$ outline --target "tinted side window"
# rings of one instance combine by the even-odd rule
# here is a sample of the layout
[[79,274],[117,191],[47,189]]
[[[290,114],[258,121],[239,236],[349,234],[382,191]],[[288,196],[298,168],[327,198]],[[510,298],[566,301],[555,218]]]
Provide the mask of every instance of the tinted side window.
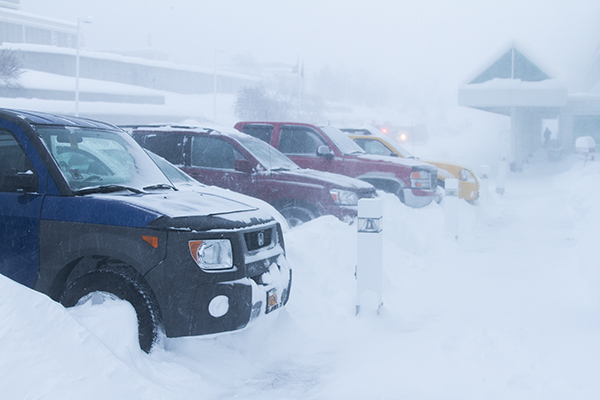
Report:
[[17,173],[25,173],[29,171],[33,174],[33,168],[27,156],[17,141],[11,133],[4,130],[0,130],[0,191],[7,192],[15,192],[21,187],[17,178]]
[[274,128],[272,125],[243,125],[242,132],[259,139],[264,141],[270,144],[272,135]]
[[280,133],[278,149],[285,154],[307,154],[316,155],[316,151],[319,146],[326,144],[317,132],[309,128],[296,126],[282,126]]
[[173,164],[178,165],[184,165],[184,143],[185,135],[158,134],[151,134],[139,135],[133,134],[134,137],[142,146],[166,159]]
[[192,139],[191,154],[191,166],[221,169],[228,169],[233,170],[235,167],[235,161],[239,159],[245,159],[245,157],[230,143],[225,140],[208,136],[194,136]]

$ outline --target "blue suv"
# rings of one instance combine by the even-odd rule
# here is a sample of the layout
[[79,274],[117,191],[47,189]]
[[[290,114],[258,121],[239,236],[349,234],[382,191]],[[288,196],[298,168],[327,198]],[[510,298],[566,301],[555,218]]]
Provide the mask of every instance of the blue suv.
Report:
[[202,191],[179,191],[138,144],[120,128],[98,121],[33,112],[0,109],[0,273],[22,284],[46,294],[68,308],[100,294],[108,294],[130,302],[137,313],[140,348],[148,353],[162,334],[171,337],[207,334],[241,329],[251,321],[286,304],[291,289],[291,270],[286,259],[281,227],[271,215],[249,202],[231,199],[220,189],[207,187]]

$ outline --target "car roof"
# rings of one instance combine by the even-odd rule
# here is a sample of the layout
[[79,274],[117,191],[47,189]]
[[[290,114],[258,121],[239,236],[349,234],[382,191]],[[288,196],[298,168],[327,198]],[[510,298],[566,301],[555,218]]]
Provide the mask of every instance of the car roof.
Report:
[[47,113],[27,110],[19,110],[0,108],[0,116],[5,117],[10,117],[19,119],[33,125],[52,125],[95,128],[102,129],[118,130],[117,126],[107,123],[85,118]]

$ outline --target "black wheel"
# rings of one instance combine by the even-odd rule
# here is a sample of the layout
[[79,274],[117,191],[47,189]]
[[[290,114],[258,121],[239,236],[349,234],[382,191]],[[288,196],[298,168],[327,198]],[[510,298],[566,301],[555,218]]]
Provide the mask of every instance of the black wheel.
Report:
[[125,270],[105,270],[99,269],[87,273],[68,283],[61,297],[61,303],[66,307],[71,307],[76,305],[81,301],[87,300],[88,295],[95,292],[104,292],[115,296],[122,300],[128,301],[135,309],[138,321],[138,335],[140,347],[143,351],[149,353],[158,340],[159,336],[163,331],[162,317],[155,296],[147,286],[131,273]]
[[279,210],[282,215],[286,220],[290,228],[295,227],[311,220],[318,216],[315,212],[303,206],[297,205],[288,205]]

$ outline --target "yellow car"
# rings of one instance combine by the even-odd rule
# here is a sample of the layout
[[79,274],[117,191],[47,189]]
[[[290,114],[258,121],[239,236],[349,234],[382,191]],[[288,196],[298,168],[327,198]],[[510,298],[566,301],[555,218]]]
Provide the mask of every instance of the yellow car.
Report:
[[[368,153],[385,156],[408,158],[415,158],[391,137],[387,137],[381,132],[374,128],[340,128],[343,132],[347,133],[350,138]],[[422,161],[438,166],[438,186],[443,188],[446,179],[455,178],[459,180],[459,197],[469,202],[473,202],[479,197],[479,183],[473,172],[469,169],[456,164],[444,162],[426,161]]]

